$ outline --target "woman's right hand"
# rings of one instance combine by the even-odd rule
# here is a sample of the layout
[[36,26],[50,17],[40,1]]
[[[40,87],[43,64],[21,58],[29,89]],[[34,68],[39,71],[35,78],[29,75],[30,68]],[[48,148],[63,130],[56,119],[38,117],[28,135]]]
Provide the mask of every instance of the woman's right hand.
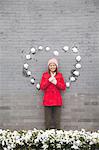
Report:
[[55,85],[57,84],[57,81],[55,77],[53,76],[52,75],[49,79],[49,81]]
[[51,83],[54,79],[54,76],[52,76],[48,79]]

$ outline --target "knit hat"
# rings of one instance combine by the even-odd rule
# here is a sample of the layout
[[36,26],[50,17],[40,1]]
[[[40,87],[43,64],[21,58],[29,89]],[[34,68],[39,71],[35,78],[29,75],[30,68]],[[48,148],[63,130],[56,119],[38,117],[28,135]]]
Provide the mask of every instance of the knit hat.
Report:
[[58,61],[54,58],[50,59],[49,58],[48,65],[51,63],[55,63],[58,68]]

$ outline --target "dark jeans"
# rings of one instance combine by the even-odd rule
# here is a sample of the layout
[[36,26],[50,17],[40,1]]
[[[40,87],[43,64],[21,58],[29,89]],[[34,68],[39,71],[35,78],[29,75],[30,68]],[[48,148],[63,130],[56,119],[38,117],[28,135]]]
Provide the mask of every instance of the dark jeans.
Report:
[[45,113],[45,128],[48,129],[52,129],[52,128],[56,129],[60,129],[60,124],[61,110],[61,106],[46,106],[44,107]]

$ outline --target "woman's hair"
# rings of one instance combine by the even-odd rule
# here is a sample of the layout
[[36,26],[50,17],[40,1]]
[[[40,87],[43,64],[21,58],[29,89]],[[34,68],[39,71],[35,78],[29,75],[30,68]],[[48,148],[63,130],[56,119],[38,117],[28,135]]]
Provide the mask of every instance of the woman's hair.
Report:
[[[56,75],[58,73],[58,69],[56,65],[56,70],[53,72],[56,72]],[[50,70],[48,65],[48,72],[50,75]]]

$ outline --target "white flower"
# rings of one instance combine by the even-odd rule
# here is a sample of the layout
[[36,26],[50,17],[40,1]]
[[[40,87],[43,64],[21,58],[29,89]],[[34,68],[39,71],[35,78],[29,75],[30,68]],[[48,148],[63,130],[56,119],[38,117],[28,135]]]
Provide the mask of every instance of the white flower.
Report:
[[77,56],[76,59],[78,62],[81,61],[81,56]]
[[31,75],[31,71],[27,71],[27,75],[30,76]]
[[24,65],[25,70],[26,69],[28,69],[28,65],[29,66],[26,62]]
[[81,67],[81,64],[77,63],[75,67],[78,69],[82,68]]
[[26,56],[27,61],[28,60],[32,58],[31,57],[28,53]]
[[7,150],[9,149],[4,147],[4,148],[2,149]]
[[55,51],[53,52],[55,56],[58,56],[59,54],[59,52],[57,51]]
[[61,144],[57,143],[59,144],[56,144],[57,148],[61,148]]
[[69,47],[68,46],[64,46],[63,49],[66,53],[69,49]]
[[15,134],[15,136],[19,133],[15,130],[13,133],[14,136]]
[[79,147],[75,145],[74,144],[71,148],[75,149],[79,149]]
[[5,145],[5,141],[3,139],[2,143],[3,147]]
[[38,47],[39,50],[43,50],[43,47],[41,46]]
[[46,47],[45,50],[48,51],[50,50],[50,47]]
[[[43,150],[45,150],[49,149],[49,143],[54,150],[55,148],[55,141],[56,143],[56,149],[60,149],[66,144],[67,146],[67,144],[71,145],[70,149],[80,150],[81,147],[83,150],[83,146],[84,144],[84,148],[91,149],[91,145],[96,144],[94,145],[99,144],[99,130],[96,132],[90,133],[92,132],[86,132],[85,129],[80,130],[82,131],[74,130],[75,131],[71,130],[67,131],[63,130],[57,130],[53,129],[47,130],[46,131],[34,129],[35,130],[29,130],[27,131],[23,130],[20,132],[15,131],[11,132],[10,130],[1,130],[0,128],[0,143],[3,149],[6,150],[13,150],[15,147],[15,150],[17,145],[22,146],[27,145],[28,147],[32,145],[33,144],[35,144],[35,146],[41,145],[42,144],[41,148],[43,148]],[[87,145],[89,147],[86,147],[86,143]]]
[[2,128],[1,130],[0,128],[0,134],[4,133],[3,132]]
[[36,86],[36,87],[39,91],[40,88],[40,86],[39,82]]
[[7,148],[9,150],[11,150],[13,146],[11,147],[9,144]]
[[36,49],[34,48],[35,47],[31,48],[31,53],[34,54],[36,53]]
[[74,53],[77,53],[78,51],[77,47],[73,47],[72,50]]
[[48,145],[46,144],[45,144],[42,146],[43,150],[47,150],[48,149]]

